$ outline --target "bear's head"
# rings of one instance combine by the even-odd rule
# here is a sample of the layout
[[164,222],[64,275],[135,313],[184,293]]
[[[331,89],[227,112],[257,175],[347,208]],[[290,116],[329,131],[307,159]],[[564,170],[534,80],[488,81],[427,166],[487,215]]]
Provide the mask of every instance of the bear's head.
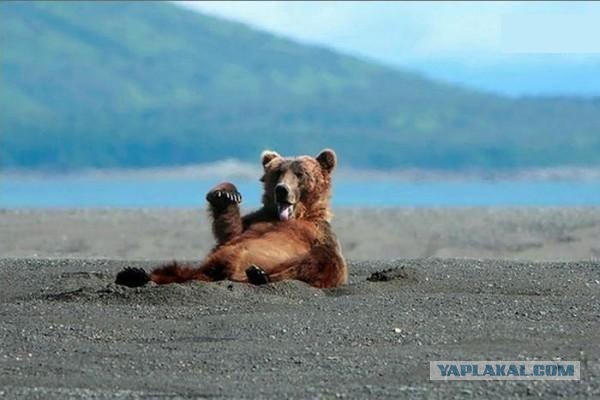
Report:
[[331,175],[336,163],[336,156],[334,150],[326,149],[319,153],[316,157],[302,156],[290,158],[281,156],[277,153],[272,151],[264,151],[261,156],[264,174],[261,180],[264,184],[263,204],[267,212],[271,213],[274,219],[284,220],[297,219],[323,219],[329,221],[331,217],[329,203],[331,188]]

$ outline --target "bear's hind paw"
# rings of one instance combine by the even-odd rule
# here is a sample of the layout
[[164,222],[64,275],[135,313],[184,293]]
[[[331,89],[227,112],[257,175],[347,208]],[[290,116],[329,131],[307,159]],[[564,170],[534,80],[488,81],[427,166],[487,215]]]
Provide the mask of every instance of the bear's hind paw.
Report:
[[150,281],[150,277],[146,271],[141,268],[137,268],[127,267],[118,273],[115,280],[115,284],[131,287],[137,287],[142,286]]

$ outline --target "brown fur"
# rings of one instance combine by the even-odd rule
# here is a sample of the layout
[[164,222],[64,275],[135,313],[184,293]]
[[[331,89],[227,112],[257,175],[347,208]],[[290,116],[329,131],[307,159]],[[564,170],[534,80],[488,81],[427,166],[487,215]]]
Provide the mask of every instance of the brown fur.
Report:
[[[216,247],[198,267],[184,266],[173,263],[156,269],[149,275],[149,279],[159,284],[178,283],[191,280],[212,281],[227,279],[240,282],[263,283],[253,281],[253,276],[248,270],[256,265],[259,271],[266,276],[266,281],[276,281],[288,279],[296,279],[321,288],[339,286],[347,281],[347,268],[338,243],[330,226],[331,214],[329,204],[331,185],[331,174],[336,162],[335,152],[325,149],[315,158],[307,156],[284,158],[273,152],[263,152],[262,159],[264,174],[261,180],[264,184],[263,208],[241,218],[238,202],[242,200],[234,185],[230,183],[219,184],[206,195],[213,221],[213,232],[217,241]],[[290,219],[281,218],[279,207],[284,207],[293,203]]]

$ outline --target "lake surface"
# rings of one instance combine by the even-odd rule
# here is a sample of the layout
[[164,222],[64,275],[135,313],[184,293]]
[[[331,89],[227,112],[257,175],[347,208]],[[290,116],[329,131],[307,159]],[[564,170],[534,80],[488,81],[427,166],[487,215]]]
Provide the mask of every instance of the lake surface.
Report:
[[[551,206],[600,205],[600,180],[566,181],[562,180],[554,181],[422,181],[337,179],[334,183],[333,206],[364,206],[368,207],[397,206],[423,207],[440,206]],[[103,207],[199,207],[205,204],[205,193],[219,180],[196,179],[150,178],[78,177],[59,176],[40,178],[0,178],[0,208],[70,208]],[[244,205],[251,207],[259,206],[262,189],[258,181],[234,181],[244,196]]]

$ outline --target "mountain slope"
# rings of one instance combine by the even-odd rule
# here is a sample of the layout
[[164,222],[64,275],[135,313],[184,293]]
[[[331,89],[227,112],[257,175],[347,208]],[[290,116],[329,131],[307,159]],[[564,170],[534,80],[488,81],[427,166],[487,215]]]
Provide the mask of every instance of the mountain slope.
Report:
[[197,14],[167,3],[1,2],[0,7],[0,166],[13,167],[70,169],[79,167],[150,166],[197,163],[227,158],[254,160],[262,149],[269,147],[287,154],[313,153],[326,146],[335,147],[344,163],[358,167],[499,168],[568,164],[587,165],[600,163],[600,100],[554,99],[527,99],[513,100],[432,82],[414,74],[386,68],[319,48],[299,44],[237,24]]

